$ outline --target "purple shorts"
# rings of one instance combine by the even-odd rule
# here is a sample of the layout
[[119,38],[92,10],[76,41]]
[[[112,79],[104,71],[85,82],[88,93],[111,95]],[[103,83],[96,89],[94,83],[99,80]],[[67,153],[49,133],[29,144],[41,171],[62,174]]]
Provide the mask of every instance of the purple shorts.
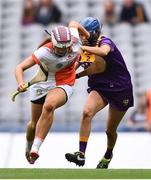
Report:
[[88,93],[89,93],[94,90],[98,92],[101,97],[109,104],[116,109],[120,111],[126,111],[128,108],[133,106],[134,105],[133,92],[132,88],[131,88],[124,90],[116,92],[112,91],[105,91],[98,88],[88,88]]

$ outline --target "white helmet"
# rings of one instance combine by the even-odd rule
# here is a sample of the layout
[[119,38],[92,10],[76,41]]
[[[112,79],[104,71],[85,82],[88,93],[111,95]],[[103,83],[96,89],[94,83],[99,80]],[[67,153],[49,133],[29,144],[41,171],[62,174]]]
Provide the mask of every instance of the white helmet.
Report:
[[54,47],[63,48],[67,48],[71,46],[72,45],[71,34],[70,29],[67,27],[63,26],[59,26],[55,28],[51,31],[51,40]]

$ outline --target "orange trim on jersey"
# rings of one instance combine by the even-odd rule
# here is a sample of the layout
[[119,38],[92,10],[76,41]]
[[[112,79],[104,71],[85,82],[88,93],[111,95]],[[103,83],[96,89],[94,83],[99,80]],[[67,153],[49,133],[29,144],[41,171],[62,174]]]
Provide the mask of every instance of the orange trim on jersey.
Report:
[[88,141],[88,137],[80,137],[80,141],[85,142],[87,142]]
[[40,65],[41,63],[39,59],[33,54],[32,53],[32,57],[36,64]]
[[65,68],[55,73],[57,74],[55,74],[56,83],[57,87],[59,85],[66,85],[64,84],[72,86],[73,84],[74,86],[75,80],[75,63],[74,63],[69,67]]
[[50,42],[45,44],[41,47],[46,47],[52,49],[53,49],[53,47],[52,42]]

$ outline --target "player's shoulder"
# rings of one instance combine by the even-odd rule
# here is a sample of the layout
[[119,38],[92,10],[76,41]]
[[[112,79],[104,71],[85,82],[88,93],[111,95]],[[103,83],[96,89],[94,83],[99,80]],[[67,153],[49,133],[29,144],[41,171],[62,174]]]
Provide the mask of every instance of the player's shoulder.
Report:
[[99,40],[102,41],[108,41],[112,42],[112,40],[110,38],[103,35],[101,36],[100,36]]
[[50,42],[48,43],[47,43],[42,46],[35,51],[41,53],[43,54],[48,53],[53,53],[53,46],[51,42]]
[[114,47],[114,45],[113,41],[109,38],[103,35],[99,37],[98,40],[97,44],[100,46],[101,45],[105,44],[109,45],[113,45]]
[[53,53],[52,43],[47,43],[45,44],[36,50],[35,50],[33,54],[38,58],[41,59],[45,59],[47,57],[51,57]]

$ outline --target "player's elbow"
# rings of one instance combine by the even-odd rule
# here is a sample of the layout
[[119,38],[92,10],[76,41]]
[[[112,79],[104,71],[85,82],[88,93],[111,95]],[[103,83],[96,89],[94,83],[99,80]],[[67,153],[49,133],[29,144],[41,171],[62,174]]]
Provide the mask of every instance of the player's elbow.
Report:
[[102,57],[104,57],[108,55],[108,53],[104,51],[102,51],[101,54]]
[[24,69],[20,64],[16,66],[15,73],[19,72],[24,71]]
[[21,68],[20,64],[19,66],[18,64],[15,69],[15,72],[19,71]]
[[70,28],[73,27],[78,29],[79,27],[78,23],[75,21],[70,21],[69,26]]

